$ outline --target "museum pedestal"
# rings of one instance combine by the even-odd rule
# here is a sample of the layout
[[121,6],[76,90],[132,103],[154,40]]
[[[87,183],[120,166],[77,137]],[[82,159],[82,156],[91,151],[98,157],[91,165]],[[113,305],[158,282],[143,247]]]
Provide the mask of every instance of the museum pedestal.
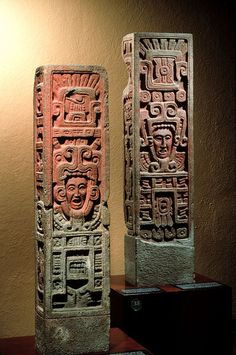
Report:
[[157,355],[181,354],[182,355],[213,355],[217,354],[228,355],[232,353],[231,325],[232,319],[232,306],[231,289],[230,287],[206,278],[200,275],[195,275],[195,283],[178,285],[169,285],[153,287],[142,287],[137,288],[126,283],[124,275],[111,277],[111,326],[120,328],[130,336]]

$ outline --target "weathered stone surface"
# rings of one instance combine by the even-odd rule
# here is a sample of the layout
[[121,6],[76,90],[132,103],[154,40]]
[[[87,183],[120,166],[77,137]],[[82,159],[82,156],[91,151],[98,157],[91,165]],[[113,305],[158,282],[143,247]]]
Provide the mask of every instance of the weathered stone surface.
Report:
[[180,282],[189,282],[193,280],[194,262],[193,217],[193,205],[192,198],[193,182],[192,103],[193,99],[192,86],[192,63],[193,59],[192,48],[192,36],[188,34],[150,33],[134,33],[123,37],[123,58],[127,66],[129,77],[128,83],[123,93],[125,164],[125,200],[124,204],[127,233],[125,237],[125,258],[126,280],[131,283],[138,286]]
[[110,308],[109,297],[110,287],[109,280],[110,272],[109,249],[109,218],[107,204],[109,185],[108,132],[108,85],[106,72],[103,68],[95,66],[47,66],[36,69],[34,92],[34,109],[35,183],[36,230],[35,234],[36,248],[36,347],[41,354],[79,354],[91,352],[105,352],[109,351]]
[[109,341],[109,333],[107,330],[110,325],[110,321],[108,315],[100,316],[101,315],[96,316],[70,317],[43,319],[38,314],[37,319],[37,331],[36,335],[38,340],[36,346],[38,352],[45,354],[61,354],[65,355],[70,354],[80,354],[93,352],[98,352],[98,348],[100,353],[107,353]]

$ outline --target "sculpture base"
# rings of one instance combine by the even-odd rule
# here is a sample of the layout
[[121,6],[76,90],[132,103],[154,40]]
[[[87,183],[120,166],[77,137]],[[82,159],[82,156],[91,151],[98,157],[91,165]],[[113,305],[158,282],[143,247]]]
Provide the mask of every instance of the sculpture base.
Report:
[[109,337],[110,321],[109,316],[72,317],[63,318],[45,319],[38,314],[36,314],[36,336],[35,334],[36,350],[41,354],[50,355],[61,354],[65,355],[74,354],[97,353],[107,353],[109,350]]
[[[110,331],[110,349],[108,354],[120,354],[118,355],[125,354],[146,355],[151,353],[147,351],[144,347],[131,338],[121,330],[118,328],[111,328]],[[35,349],[35,336],[25,336],[23,337],[19,337],[0,339],[0,353],[3,355],[37,355],[38,353]]]
[[173,242],[164,243],[160,242],[154,242],[146,241],[138,237],[127,235],[125,235],[125,271],[126,281],[135,286],[149,286],[162,284],[193,282],[194,266],[194,249],[188,240],[180,240]]
[[195,282],[191,284],[169,285],[154,287],[136,287],[129,285],[125,282],[125,276],[111,276],[111,327],[118,327],[149,350],[155,354],[162,355],[171,355],[175,354],[188,355],[209,355],[218,354],[231,355],[232,351],[231,339],[232,335],[231,327],[232,317],[232,291],[230,287],[205,278],[199,275],[195,276]]

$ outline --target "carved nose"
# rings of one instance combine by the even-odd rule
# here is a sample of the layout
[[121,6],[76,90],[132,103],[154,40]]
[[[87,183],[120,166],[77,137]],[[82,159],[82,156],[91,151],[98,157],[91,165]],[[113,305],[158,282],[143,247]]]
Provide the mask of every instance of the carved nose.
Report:
[[74,195],[75,197],[76,195],[76,197],[80,195],[78,187],[76,190],[75,188]]

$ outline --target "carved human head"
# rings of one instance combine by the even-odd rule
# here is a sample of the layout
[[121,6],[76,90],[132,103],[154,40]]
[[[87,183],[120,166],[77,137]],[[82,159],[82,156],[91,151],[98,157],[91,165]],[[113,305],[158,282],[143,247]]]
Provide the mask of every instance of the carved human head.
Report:
[[67,176],[64,181],[64,185],[56,187],[55,192],[55,196],[61,207],[63,214],[68,218],[72,217],[75,218],[80,218],[85,217],[89,214],[93,207],[94,203],[99,197],[99,189],[95,181],[89,178],[88,175],[78,173],[74,173]]
[[154,127],[153,128],[152,134],[153,140],[153,145],[157,158],[162,159],[166,159],[164,158],[170,157],[173,145],[174,137],[174,130],[172,126],[163,124],[162,125],[158,125]]

